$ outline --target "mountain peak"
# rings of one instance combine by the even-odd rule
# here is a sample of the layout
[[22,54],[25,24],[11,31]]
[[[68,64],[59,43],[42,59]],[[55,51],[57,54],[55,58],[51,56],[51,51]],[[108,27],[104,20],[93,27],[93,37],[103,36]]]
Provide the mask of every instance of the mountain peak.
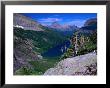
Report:
[[51,28],[60,29],[62,28],[62,25],[61,25],[56,21],[51,24]]
[[52,28],[58,31],[73,31],[77,29],[78,29],[78,27],[74,25],[66,24],[62,24],[62,25],[59,23],[55,21],[56,22],[53,22],[50,26],[50,28]]
[[43,31],[43,29],[39,27],[42,26],[40,23],[22,14],[18,13],[14,13],[13,20],[13,24],[14,22],[13,26],[16,27],[21,27],[26,30],[32,30],[39,31]]
[[88,19],[85,23],[84,26],[88,26],[93,25],[97,23],[97,18],[90,18],[92,19]]

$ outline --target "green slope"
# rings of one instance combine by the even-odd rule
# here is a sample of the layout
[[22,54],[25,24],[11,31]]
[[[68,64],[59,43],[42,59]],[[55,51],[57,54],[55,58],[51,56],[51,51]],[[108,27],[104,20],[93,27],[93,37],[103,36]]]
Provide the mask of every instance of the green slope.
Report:
[[[13,64],[16,64],[14,68],[16,69],[14,73],[16,75],[39,75],[43,74],[46,70],[54,66],[55,63],[59,61],[57,57],[57,59],[48,59],[43,57],[43,59],[39,59],[38,54],[39,56],[39,54],[44,52],[50,48],[59,44],[60,43],[61,43],[68,39],[67,38],[61,35],[57,32],[55,32],[44,27],[44,31],[40,31],[26,30],[19,28],[15,28],[14,26],[14,51],[17,51],[15,52],[14,53],[16,57],[17,58],[14,58],[14,59],[15,63]],[[18,59],[18,58],[19,56],[20,61],[21,61],[26,64],[24,65],[20,62],[19,61],[19,60],[16,61],[15,59]],[[36,59],[34,58],[36,55]],[[15,68],[20,68],[18,69]],[[31,69],[30,67],[31,65]],[[21,67],[18,67],[19,66]]]
[[67,38],[63,36],[62,36],[58,33],[51,30],[46,29],[43,31],[38,31],[28,30],[24,30],[20,28],[14,28],[14,35],[23,39],[28,39],[32,41],[33,41],[33,45],[36,46],[32,49],[35,50],[35,51],[40,53],[44,52],[50,48],[52,48],[52,47],[57,45],[65,41],[66,39],[67,41]]

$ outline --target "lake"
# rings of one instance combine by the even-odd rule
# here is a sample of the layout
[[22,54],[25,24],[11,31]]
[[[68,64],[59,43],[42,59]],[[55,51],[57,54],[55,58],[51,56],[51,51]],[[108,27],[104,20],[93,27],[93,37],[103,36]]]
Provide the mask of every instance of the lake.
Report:
[[66,52],[67,48],[69,48],[70,44],[70,41],[69,40],[64,42],[63,43],[56,46],[50,49],[46,52],[41,54],[43,57],[55,57],[60,56]]

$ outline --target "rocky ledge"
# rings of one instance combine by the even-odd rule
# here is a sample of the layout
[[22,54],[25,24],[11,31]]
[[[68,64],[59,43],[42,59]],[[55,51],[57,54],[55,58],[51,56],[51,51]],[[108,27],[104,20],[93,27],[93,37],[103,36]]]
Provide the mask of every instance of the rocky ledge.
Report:
[[87,54],[74,57],[65,59],[60,61],[61,62],[57,62],[59,63],[53,68],[48,69],[44,74],[45,75],[96,75],[97,73],[97,56],[95,52],[92,52]]

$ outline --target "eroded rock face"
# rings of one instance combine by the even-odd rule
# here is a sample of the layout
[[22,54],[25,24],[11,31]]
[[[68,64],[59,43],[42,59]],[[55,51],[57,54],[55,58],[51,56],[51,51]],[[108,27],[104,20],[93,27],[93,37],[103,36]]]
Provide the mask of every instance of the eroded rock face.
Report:
[[38,53],[33,51],[33,47],[34,47],[32,43],[32,40],[26,39],[24,40],[18,37],[14,36],[14,72],[23,66],[29,67],[30,69],[31,65],[27,62],[32,61],[38,60],[41,58],[38,57]]
[[91,53],[87,54],[71,58],[68,58],[61,61],[56,65],[56,67],[48,69],[44,74],[45,75],[96,75],[97,73],[97,57],[96,53]]
[[36,21],[35,21],[32,19],[23,15],[18,13],[14,13],[13,18],[13,25],[16,27],[20,27],[26,30],[32,30],[39,31],[43,31],[43,30],[40,26],[42,25]]

